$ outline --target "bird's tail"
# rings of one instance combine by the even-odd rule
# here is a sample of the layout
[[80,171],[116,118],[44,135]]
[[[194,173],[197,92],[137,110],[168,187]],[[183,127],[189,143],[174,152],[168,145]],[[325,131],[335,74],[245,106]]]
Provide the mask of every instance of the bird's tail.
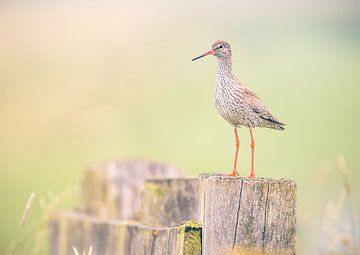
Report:
[[276,125],[274,128],[278,130],[283,130],[286,128],[284,126],[280,125]]
[[286,124],[277,120],[273,119],[265,119],[263,118],[264,123],[264,127],[270,128],[278,130],[284,130],[286,125]]
[[283,126],[286,126],[286,124],[278,121],[273,121],[271,122],[272,128],[279,130],[283,130],[286,128]]

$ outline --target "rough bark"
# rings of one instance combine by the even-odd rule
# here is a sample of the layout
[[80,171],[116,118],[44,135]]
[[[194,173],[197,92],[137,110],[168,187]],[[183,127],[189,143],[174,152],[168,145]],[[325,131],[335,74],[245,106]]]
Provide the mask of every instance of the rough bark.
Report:
[[149,227],[143,226],[135,222],[120,221],[101,219],[74,212],[57,212],[52,218],[50,222],[50,255],[66,255],[73,254],[73,246],[77,249],[81,255],[83,251],[88,251],[91,245],[93,249],[93,254],[110,255],[201,255],[201,227],[196,223],[191,221],[185,222],[178,227],[167,228]]
[[198,196],[198,178],[163,178],[159,179],[155,179],[147,180],[144,187],[142,211],[140,220],[144,225],[165,227],[178,226],[182,221],[191,220],[197,220],[198,218],[199,201]]
[[177,177],[182,176],[181,172],[173,166],[167,164],[143,160],[127,160],[125,161],[106,161],[87,168],[83,175],[81,183],[81,189],[80,210],[90,215],[103,218],[127,220],[138,220],[140,215],[141,205],[141,195],[145,180],[149,178],[164,177]]
[[229,177],[204,174],[200,176],[200,221],[203,225],[203,254],[209,255],[216,254],[295,254],[296,198],[296,185],[294,181],[282,179],[278,180],[267,178],[258,178],[252,179],[237,177]]

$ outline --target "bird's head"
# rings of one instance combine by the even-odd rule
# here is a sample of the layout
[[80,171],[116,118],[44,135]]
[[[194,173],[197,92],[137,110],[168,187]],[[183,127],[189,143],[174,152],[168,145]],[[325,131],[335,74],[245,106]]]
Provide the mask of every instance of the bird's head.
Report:
[[209,51],[197,57],[192,59],[192,61],[196,60],[203,57],[210,55],[214,55],[215,56],[220,60],[226,60],[231,58],[231,49],[230,44],[225,41],[221,41],[221,40],[214,43]]

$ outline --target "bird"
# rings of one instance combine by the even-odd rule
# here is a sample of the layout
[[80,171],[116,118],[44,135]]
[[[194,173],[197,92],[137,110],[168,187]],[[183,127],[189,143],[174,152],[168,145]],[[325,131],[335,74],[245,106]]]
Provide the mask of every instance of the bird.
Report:
[[216,77],[215,102],[216,108],[222,117],[233,126],[235,135],[235,142],[236,148],[233,169],[227,176],[238,176],[237,165],[238,154],[240,145],[237,129],[243,126],[249,129],[251,140],[251,170],[248,178],[255,178],[254,167],[254,155],[255,143],[253,133],[253,129],[256,127],[262,127],[279,130],[284,130],[285,123],[278,120],[265,106],[260,98],[250,89],[237,79],[232,70],[232,51],[229,43],[222,40],[214,42],[210,50],[191,60],[193,61],[211,55],[217,57],[218,63]]

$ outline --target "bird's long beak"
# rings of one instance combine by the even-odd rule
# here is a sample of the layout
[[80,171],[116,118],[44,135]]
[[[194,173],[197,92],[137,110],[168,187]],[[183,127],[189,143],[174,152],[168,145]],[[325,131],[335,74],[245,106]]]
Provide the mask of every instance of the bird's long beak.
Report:
[[192,61],[194,61],[203,57],[210,55],[214,55],[214,50],[211,50],[199,56],[192,59]]

